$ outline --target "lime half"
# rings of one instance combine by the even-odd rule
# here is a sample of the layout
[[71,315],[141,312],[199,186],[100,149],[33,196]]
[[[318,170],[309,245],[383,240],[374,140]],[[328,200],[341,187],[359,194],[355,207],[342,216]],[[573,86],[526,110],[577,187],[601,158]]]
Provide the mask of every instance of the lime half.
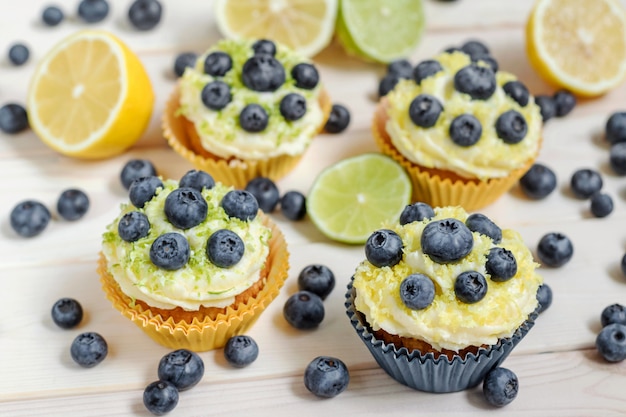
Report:
[[386,221],[398,221],[400,214],[410,201],[412,188],[410,179],[402,167],[389,157],[375,153],[368,153],[343,160],[327,168],[318,175],[307,195],[307,211],[315,226],[328,238],[344,243],[359,244],[365,243],[372,232],[380,228]]
[[336,30],[337,37],[344,48],[348,53],[363,58],[380,62],[387,63],[399,58],[406,58],[411,55],[419,43],[425,24],[425,17],[421,0],[341,0]]

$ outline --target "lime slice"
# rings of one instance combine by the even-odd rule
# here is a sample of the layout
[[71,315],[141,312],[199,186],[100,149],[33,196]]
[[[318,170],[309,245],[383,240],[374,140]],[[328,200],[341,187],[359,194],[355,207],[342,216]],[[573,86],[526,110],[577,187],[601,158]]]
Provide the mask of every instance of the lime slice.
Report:
[[335,29],[338,38],[345,50],[350,54],[367,59],[387,63],[399,58],[405,58],[411,55],[420,41],[425,22],[425,17],[421,0],[341,0],[337,24]]
[[412,188],[410,179],[402,167],[392,159],[381,154],[368,153],[343,160],[327,168],[318,175],[307,195],[307,211],[315,226],[328,238],[344,243],[361,244],[365,242],[372,232],[378,229],[387,221],[397,221],[402,211],[410,201]]

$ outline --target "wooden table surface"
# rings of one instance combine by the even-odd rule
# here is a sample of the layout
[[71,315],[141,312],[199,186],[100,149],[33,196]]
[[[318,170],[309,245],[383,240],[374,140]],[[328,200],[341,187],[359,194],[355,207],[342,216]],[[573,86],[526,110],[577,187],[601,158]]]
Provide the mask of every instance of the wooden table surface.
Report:
[[[334,415],[428,415],[481,416],[485,414],[537,416],[626,416],[626,363],[609,364],[593,348],[603,308],[615,302],[626,304],[626,280],[618,266],[626,248],[626,179],[614,175],[608,166],[609,149],[603,138],[604,122],[613,111],[626,110],[626,84],[601,98],[580,102],[570,115],[547,122],[539,161],[551,166],[558,176],[558,189],[544,201],[529,201],[516,188],[482,211],[504,227],[518,229],[533,252],[542,235],[555,231],[566,234],[574,243],[574,258],[559,269],[542,268],[542,274],[554,292],[553,306],[539,317],[534,328],[503,365],[517,373],[521,384],[517,400],[501,410],[488,407],[479,388],[452,394],[426,394],[398,384],[380,370],[350,325],[343,307],[345,287],[352,272],[364,255],[362,247],[336,244],[323,237],[309,220],[290,222],[278,213],[272,215],[285,233],[292,256],[290,276],[281,294],[248,333],[260,344],[259,359],[247,368],[233,369],[225,363],[221,350],[201,353],[207,371],[199,385],[182,394],[172,416],[230,416],[246,413],[251,416]],[[177,53],[189,50],[200,53],[219,38],[212,13],[212,1],[165,0],[162,24],[147,33],[130,29],[125,16],[130,0],[110,0],[112,10],[106,21],[89,27],[105,28],[119,35],[139,56],[147,68],[157,96],[150,127],[135,148],[119,157],[100,161],[84,161],[63,157],[44,146],[31,130],[17,135],[0,135],[0,201],[0,416],[149,416],[142,403],[143,387],[156,379],[157,363],[169,350],[156,344],[116,311],[104,297],[95,270],[101,235],[126,197],[118,176],[127,159],[139,157],[150,159],[164,177],[178,178],[192,167],[166,145],[158,124],[167,97],[174,85],[172,66]],[[463,0],[449,3],[424,0],[428,20],[422,43],[411,58],[414,63],[472,37],[487,42],[502,69],[516,73],[534,94],[554,93],[532,70],[525,55],[524,25],[533,1]],[[281,191],[298,190],[306,193],[318,172],[341,159],[376,149],[369,128],[383,66],[351,59],[334,43],[314,58],[334,101],[349,107],[353,121],[345,133],[318,137],[298,167],[278,184]],[[75,20],[77,0],[57,0],[69,17],[56,28],[44,27],[38,19],[47,0],[0,1],[0,104],[11,102],[25,103],[28,83],[38,60],[59,40],[86,25]],[[325,302],[326,318],[316,331],[298,331],[288,326],[282,316],[282,305],[295,290],[298,271],[310,263],[328,264],[338,278],[336,288]],[[17,238],[9,226],[9,213],[17,202],[32,197],[53,208],[60,192],[71,187],[83,189],[90,197],[91,207],[84,219],[70,223],[55,218],[40,236],[30,239]],[[303,386],[303,370],[318,355],[334,355],[347,363],[351,377],[348,389],[333,399],[319,400]],[[598,169],[604,177],[604,190],[614,198],[615,211],[601,220],[590,215],[588,201],[575,200],[569,190],[569,177],[578,168]],[[70,358],[69,348],[74,336],[83,331],[98,331],[109,343],[109,356],[92,369],[79,368]],[[77,329],[62,330],[51,323],[50,308],[60,297],[74,297],[82,303],[87,316]],[[20,39],[31,47],[31,60],[21,68],[9,65],[5,53],[11,43]]]

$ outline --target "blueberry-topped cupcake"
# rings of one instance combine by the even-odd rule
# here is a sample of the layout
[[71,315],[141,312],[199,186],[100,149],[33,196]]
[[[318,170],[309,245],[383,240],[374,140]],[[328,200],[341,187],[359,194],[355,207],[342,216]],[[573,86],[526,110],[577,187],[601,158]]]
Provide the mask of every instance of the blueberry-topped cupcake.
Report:
[[436,206],[461,205],[468,210],[478,209],[491,203],[509,189],[530,167],[540,151],[543,124],[539,108],[525,86],[512,74],[499,70],[487,60],[474,59],[462,51],[451,51],[419,63],[413,68],[412,79],[400,79],[392,90],[379,103],[373,122],[373,132],[380,149],[400,162],[411,174],[414,185],[414,198]]
[[244,330],[276,295],[287,276],[287,250],[281,233],[259,209],[255,198],[247,192],[223,185],[204,172],[195,170],[187,173],[180,181],[164,180],[158,177],[146,177],[135,180],[129,188],[130,202],[122,205],[120,213],[104,232],[99,270],[105,291],[115,307],[132,320],[158,342],[169,347],[205,350],[223,346],[228,337]]
[[459,206],[431,207],[424,203],[416,203],[406,209],[398,223],[374,232],[365,245],[366,258],[356,269],[349,287],[346,306],[353,325],[379,364],[395,379],[416,389],[437,392],[458,391],[478,384],[490,369],[500,364],[531,327],[538,307],[537,292],[542,280],[536,269],[538,265],[517,231],[501,228],[483,214],[469,214]]
[[271,40],[222,40],[197,58],[195,65],[185,70],[169,103],[164,116],[165,134],[173,148],[187,158],[198,168],[208,171],[221,182],[243,188],[247,181],[260,175],[277,180],[293,168],[327,120],[331,104],[322,84],[318,70],[312,61]]

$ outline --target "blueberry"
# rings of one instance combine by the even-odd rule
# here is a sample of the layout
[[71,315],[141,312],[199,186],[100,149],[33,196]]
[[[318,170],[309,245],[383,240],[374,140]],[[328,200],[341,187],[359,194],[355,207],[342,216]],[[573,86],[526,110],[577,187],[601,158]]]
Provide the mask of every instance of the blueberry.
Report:
[[497,61],[497,60],[490,55],[477,55],[473,57],[472,58],[472,62],[478,62],[480,61],[488,65],[491,70],[495,73],[499,70],[499,65]]
[[606,326],[602,329],[596,338],[595,346],[598,351],[605,360],[609,362],[620,362],[626,359],[626,325],[619,323],[614,323]]
[[81,304],[76,300],[72,298],[62,298],[57,301],[54,304],[51,311],[52,321],[58,326],[64,329],[70,329],[76,327],[81,321],[83,317],[83,310]]
[[184,73],[184,72],[187,67],[192,68],[194,67],[197,60],[197,54],[193,52],[184,52],[177,55],[174,62],[174,72],[177,77],[181,77]]
[[443,68],[439,62],[435,60],[424,60],[417,64],[412,73],[412,76],[414,80],[418,85],[425,79],[434,75],[443,70]]
[[514,110],[508,110],[500,115],[496,120],[495,127],[498,137],[508,144],[516,144],[523,140],[527,133],[528,128],[527,123],[523,115]]
[[244,221],[252,221],[256,216],[259,209],[258,203],[254,195],[247,191],[243,190],[232,190],[225,194],[220,203],[221,206],[229,217],[234,217]]
[[276,51],[276,47],[275,43],[270,40],[266,39],[260,39],[253,43],[252,48],[255,54],[267,54],[275,57]]
[[251,337],[247,335],[237,335],[229,338],[224,348],[224,356],[227,362],[232,366],[238,368],[242,368],[247,366],[254,362],[257,358],[259,353],[259,349],[255,340]]
[[487,46],[481,41],[472,39],[472,40],[467,41],[461,46],[461,50],[472,58],[476,56],[486,55],[490,55],[490,52]]
[[423,230],[421,238],[421,244],[423,253],[427,255],[434,261],[440,263],[446,263],[458,261],[470,253],[473,247],[473,236],[471,231],[464,223],[457,219],[453,218],[448,218],[430,222]]
[[615,323],[626,325],[626,307],[620,304],[616,303],[604,308],[601,314],[601,323],[602,327]]
[[29,48],[25,44],[21,43],[17,43],[12,45],[9,49],[8,53],[8,57],[10,61],[13,65],[20,66],[27,62],[30,54]]
[[306,215],[306,199],[304,195],[297,191],[293,190],[287,192],[281,197],[280,202],[280,210],[283,215],[288,219],[294,221],[298,221],[303,219]]
[[600,173],[592,169],[578,169],[573,174],[570,181],[571,191],[577,198],[586,199],[601,190],[603,183]]
[[576,99],[574,95],[570,92],[566,90],[560,90],[555,92],[553,96],[553,100],[555,105],[555,112],[557,117],[564,117],[572,111],[576,104]]
[[622,176],[626,175],[626,142],[611,144],[609,158],[609,162],[612,169],[616,174]]
[[134,0],[131,4],[128,10],[128,19],[134,28],[145,31],[153,29],[161,20],[162,14],[162,6],[160,2],[156,0]]
[[407,205],[403,210],[400,216],[399,221],[401,225],[405,225],[412,222],[417,222],[434,217],[435,215],[433,208],[429,205],[425,203],[421,202],[417,202],[412,204]]
[[285,81],[285,71],[281,63],[271,55],[265,54],[256,54],[247,60],[244,64],[242,70],[242,80],[245,86],[253,91],[266,92],[271,92],[277,90]]
[[202,103],[208,108],[212,110],[219,111],[228,105],[231,101],[232,97],[230,87],[225,83],[221,81],[211,81],[202,88],[200,95]]
[[204,72],[209,75],[216,77],[220,77],[225,75],[232,67],[232,58],[226,53],[222,51],[216,51],[207,55],[204,62]]
[[552,303],[552,299],[553,297],[551,288],[547,284],[543,283],[545,284],[540,285],[538,289],[536,298],[539,304],[539,308],[537,312],[539,314],[543,312],[549,308]]
[[75,337],[71,345],[70,352],[72,358],[76,363],[82,367],[89,368],[94,367],[105,359],[108,353],[108,346],[104,338],[100,334],[93,332],[84,332]]
[[377,267],[391,267],[399,263],[403,255],[403,242],[399,235],[393,231],[388,229],[381,229],[372,233],[366,242],[365,247],[365,253],[366,257],[370,263]]
[[12,210],[10,216],[10,223],[13,230],[19,235],[23,237],[33,237],[40,234],[47,226],[51,217],[49,210],[40,202],[32,200],[26,200],[16,205]]
[[387,74],[391,74],[397,76],[398,78],[411,79],[413,72],[413,67],[411,63],[406,59],[396,59],[389,63],[387,67]]
[[452,141],[457,145],[465,147],[471,146],[478,142],[482,134],[482,126],[476,117],[470,114],[462,114],[454,118],[449,127],[449,134]]
[[433,281],[426,275],[418,273],[413,273],[402,280],[400,287],[400,297],[402,301],[408,308],[416,310],[421,310],[426,308],[433,302],[435,294],[435,287]]
[[77,14],[84,21],[88,23],[96,23],[101,21],[106,18],[109,13],[109,3],[105,0],[82,0],[79,2]]
[[170,412],[178,405],[179,395],[177,388],[172,383],[165,381],[154,381],[145,388],[143,395],[143,402],[146,409],[151,413],[158,416],[164,415]]
[[198,225],[205,220],[208,212],[208,204],[200,192],[196,188],[182,187],[174,190],[166,197],[164,205],[164,213],[170,223],[176,227],[182,229],[189,229]]
[[215,185],[215,181],[211,175],[204,171],[192,169],[186,172],[180,180],[179,183],[179,187],[184,188],[192,188],[201,191],[205,189],[208,190],[212,189]]
[[298,275],[298,290],[311,292],[319,296],[323,301],[331,293],[335,286],[335,277],[332,271],[327,266],[320,264],[312,264],[303,268]]
[[480,213],[473,213],[468,216],[464,224],[473,232],[477,232],[483,235],[490,237],[495,244],[501,243],[502,235],[502,231],[500,227],[496,225],[493,221],[486,216]]
[[484,276],[480,272],[474,271],[465,271],[458,275],[455,281],[454,291],[457,299],[463,303],[472,304],[477,302],[483,299],[487,292],[488,288],[487,282]]
[[327,121],[326,122],[323,130],[327,133],[335,134],[340,133],[346,129],[350,123],[351,118],[349,110],[344,106],[340,104],[333,104]]
[[304,385],[311,393],[318,397],[325,398],[331,398],[336,396],[345,390],[349,383],[349,372],[344,362],[334,357],[324,356],[319,356],[312,360],[307,366],[304,373]]
[[307,63],[299,63],[293,67],[291,71],[291,75],[295,82],[295,86],[299,88],[310,90],[314,88],[318,85],[319,79],[319,74],[315,66],[311,64]]
[[240,125],[243,130],[254,133],[263,131],[267,127],[269,120],[268,114],[262,106],[253,103],[245,106],[241,112],[239,118]]
[[295,328],[303,330],[316,328],[323,321],[325,313],[323,301],[318,295],[308,291],[300,291],[290,296],[285,303],[283,309],[283,316],[289,324]]
[[527,88],[524,84],[519,81],[509,81],[503,85],[503,91],[516,102],[521,106],[524,107],[528,104],[530,94]]
[[378,88],[378,93],[379,97],[385,96],[391,91],[392,91],[399,81],[399,77],[394,74],[387,74],[380,80]]
[[535,163],[531,167],[519,180],[519,184],[521,191],[528,197],[537,200],[543,199],[549,195],[555,190],[557,183],[556,175],[553,170],[545,165],[539,163]]
[[412,100],[409,106],[409,117],[416,125],[424,128],[428,128],[434,126],[439,118],[440,115],[443,111],[443,107],[440,101],[436,97],[426,94],[420,94]]
[[206,253],[210,261],[215,265],[222,268],[228,268],[238,263],[241,259],[245,251],[245,247],[241,238],[235,233],[226,229],[220,229],[216,231],[209,237],[206,248]]
[[519,386],[519,382],[517,376],[513,372],[506,368],[500,367],[496,367],[487,373],[483,381],[483,394],[488,403],[497,407],[502,407],[512,402],[517,397]]
[[121,239],[127,242],[134,242],[141,238],[147,236],[150,230],[150,224],[146,215],[137,211],[133,211],[125,214],[120,220],[118,224],[118,233]]
[[171,383],[176,387],[178,391],[183,391],[191,388],[197,384],[202,378],[204,374],[204,363],[200,356],[195,352],[185,349],[177,349],[163,356],[159,362],[158,367],[158,378],[162,381],[166,381]]
[[544,123],[556,116],[556,106],[552,97],[545,95],[537,95],[535,98],[535,103],[539,106],[542,119]]
[[622,257],[620,264],[620,267],[622,272],[626,277],[626,255],[625,253]]
[[306,99],[302,95],[295,93],[289,93],[282,98],[280,102],[279,109],[281,114],[286,120],[291,121],[299,120],[301,118],[305,115],[307,108],[306,103]]
[[73,221],[82,218],[89,209],[90,203],[88,196],[83,191],[76,189],[69,189],[62,192],[57,201],[57,212],[64,220]]
[[155,266],[167,270],[176,270],[181,268],[188,262],[190,255],[190,248],[189,243],[184,235],[174,232],[170,232],[158,236],[151,245],[149,253],[150,259]]
[[259,207],[263,212],[268,213],[273,212],[278,204],[280,198],[279,191],[274,181],[267,177],[256,177],[248,182],[246,185],[245,190],[253,195],[256,199]]
[[544,235],[540,240],[537,247],[537,253],[538,257],[543,264],[552,267],[560,267],[566,264],[572,258],[574,249],[571,241],[568,237],[561,233],[555,232],[551,232]]
[[43,9],[42,15],[42,20],[45,25],[50,26],[56,26],[63,21],[64,17],[64,13],[59,7],[53,6],[48,6]]
[[605,135],[606,139],[610,144],[614,144],[620,142],[626,142],[626,112],[619,111],[611,114],[606,123],[605,128]]
[[146,202],[150,201],[155,196],[158,188],[163,188],[163,184],[160,178],[156,176],[140,177],[133,181],[129,189],[129,199],[134,206],[138,208],[143,208]]
[[0,107],[0,130],[5,133],[9,134],[13,134],[21,132],[29,127],[27,113],[24,107],[15,103],[9,103]]
[[612,197],[609,194],[598,192],[592,195],[590,199],[590,210],[593,216],[600,218],[608,216],[613,210],[614,206]]
[[496,89],[496,81],[494,72],[489,67],[481,66],[473,63],[458,71],[454,77],[454,86],[457,91],[467,94],[473,99],[482,100],[486,100],[492,96]]
[[123,185],[125,189],[129,189],[131,184],[134,180],[143,177],[154,176],[158,175],[154,166],[149,160],[143,159],[130,159],[124,166],[120,174],[120,178]]
[[489,251],[485,265],[486,270],[490,275],[491,280],[497,282],[503,282],[512,278],[517,272],[517,263],[514,254],[510,251],[501,247],[493,247]]

